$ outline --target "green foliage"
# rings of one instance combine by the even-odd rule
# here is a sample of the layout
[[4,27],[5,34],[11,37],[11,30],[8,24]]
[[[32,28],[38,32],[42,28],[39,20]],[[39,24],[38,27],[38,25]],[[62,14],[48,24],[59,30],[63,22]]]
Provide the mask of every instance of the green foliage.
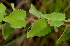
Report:
[[4,18],[4,16],[6,8],[1,2],[0,7],[0,23]]
[[48,24],[49,22],[50,26],[54,26],[58,27],[64,24],[65,23],[61,20],[65,20],[65,14],[57,13],[53,12],[52,14],[41,15],[45,18],[48,19]]
[[37,11],[33,5],[31,3],[31,7],[29,11],[29,12],[36,16],[40,18],[42,14],[42,13]]
[[7,23],[3,26],[2,33],[5,40],[14,30],[14,27],[13,29],[9,23]]
[[0,7],[0,13],[5,12],[6,8],[1,2]]
[[0,22],[4,19],[4,15],[0,14]]
[[64,32],[58,40],[57,43],[61,43],[59,42],[64,41],[70,38],[70,26],[67,26]]
[[51,28],[50,25],[48,25],[37,34],[34,36],[41,36],[39,37],[44,36],[50,32],[51,32]]
[[26,22],[25,17],[26,19],[26,12],[22,10],[14,10],[11,14],[3,19],[3,21],[9,22],[10,23],[12,27],[17,28],[25,27],[26,26]]
[[[61,1],[57,0],[58,1],[57,4],[61,4],[61,5],[56,6],[55,8],[58,8],[56,9],[55,10],[56,11],[50,14],[45,14],[45,15],[40,12],[39,13],[31,3],[31,7],[29,11],[31,13],[41,19],[37,20],[33,25],[32,23],[31,31],[30,29],[28,33],[27,34],[28,39],[29,37],[40,36],[44,36],[50,32],[51,32],[51,26],[54,26],[55,31],[57,32],[58,31],[57,27],[59,27],[65,23],[63,22],[70,22],[70,19],[66,20],[65,19],[65,14],[58,13],[54,13],[59,11],[60,12],[61,12],[61,7],[62,3],[62,0]],[[6,13],[5,12],[6,7],[2,4],[0,4],[0,26],[1,24],[2,19],[3,21],[7,22],[3,27],[2,31],[4,39],[5,39],[13,32],[15,28],[21,28],[26,26],[26,12],[22,10],[17,10],[14,8],[14,4],[12,4],[12,7],[14,11],[12,13],[11,12],[9,16],[6,16],[4,19],[4,15],[8,14]],[[64,32],[60,38],[58,39],[57,43],[61,42],[62,41],[66,40],[70,38],[70,28],[69,30],[70,26],[67,26]],[[50,9],[55,6],[53,5],[55,4],[53,1],[51,5],[53,6],[50,6]],[[65,13],[69,8],[70,6],[64,11]],[[51,13],[53,10],[53,9],[50,11]],[[11,41],[10,45],[12,43]],[[58,3],[59,2],[61,3]],[[47,22],[48,22],[48,23],[47,24]],[[50,24],[50,25],[49,26],[49,24]],[[17,41],[17,40],[16,39],[16,41]],[[60,9],[60,10],[59,10],[59,9]]]
[[[28,32],[27,37],[29,38],[30,37],[37,36],[41,36],[42,34],[42,36],[46,34],[49,32],[50,32],[50,30],[51,30],[49,26],[47,24],[47,20],[43,19],[41,19],[39,20],[32,25],[32,29]],[[45,28],[49,28],[49,29],[47,29]],[[43,34],[44,32],[45,34]],[[49,27],[47,27],[47,26],[48,26]],[[46,31],[45,32],[45,30],[46,30]],[[49,31],[48,31],[48,30],[49,30]]]

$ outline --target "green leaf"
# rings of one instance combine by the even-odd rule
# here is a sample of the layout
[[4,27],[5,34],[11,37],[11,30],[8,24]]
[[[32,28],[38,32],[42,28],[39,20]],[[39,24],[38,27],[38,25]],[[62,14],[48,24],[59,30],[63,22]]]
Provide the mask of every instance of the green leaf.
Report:
[[0,22],[4,19],[4,15],[6,8],[1,2],[0,7]]
[[1,2],[0,7],[0,13],[3,12],[5,12],[6,8]]
[[13,10],[15,11],[10,14],[10,15],[3,19],[3,21],[9,22],[10,23],[12,27],[17,28],[25,27],[26,25],[26,19],[25,21],[26,16],[26,12],[22,10]]
[[49,22],[50,26],[54,26],[58,27],[64,24],[65,23],[61,20],[65,20],[65,14],[57,13],[53,12],[52,14],[41,15],[45,18],[48,19],[48,24]]
[[40,18],[42,14],[42,13],[37,11],[33,5],[31,3],[31,7],[29,11],[29,12],[36,16]]
[[4,12],[0,12],[2,15],[8,16],[8,14]]
[[44,36],[50,32],[51,32],[51,28],[50,25],[48,25],[38,33],[34,36]]
[[4,15],[0,14],[0,22],[4,19]]
[[44,29],[47,25],[47,21],[45,19],[41,19],[39,20],[32,25],[32,29],[28,32],[27,36],[28,38],[31,37],[35,36],[37,34]]
[[49,19],[48,21],[50,25],[50,26],[54,26],[58,27],[64,24],[64,22],[62,21],[52,20],[50,21]]
[[70,38],[70,26],[67,26],[65,30],[61,36],[58,40],[57,43],[61,43],[59,42],[64,41]]
[[14,30],[14,27],[13,29],[9,23],[7,23],[3,26],[2,33],[5,40]]

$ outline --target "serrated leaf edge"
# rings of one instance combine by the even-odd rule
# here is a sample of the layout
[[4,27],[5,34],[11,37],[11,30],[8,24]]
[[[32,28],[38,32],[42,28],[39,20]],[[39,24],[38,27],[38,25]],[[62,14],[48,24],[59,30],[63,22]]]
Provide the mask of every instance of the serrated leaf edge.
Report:
[[[12,28],[21,28],[20,26],[19,27],[14,27],[11,25],[11,23],[7,22],[8,23],[11,25]],[[10,14],[12,14],[15,11],[13,10],[13,12],[9,14],[8,18],[10,16]],[[18,9],[18,10],[23,10],[23,9]],[[25,10],[24,12],[26,12]],[[15,10],[16,11],[16,10]],[[3,21],[4,21],[4,20]],[[6,21],[5,21],[6,22]],[[24,28],[25,28],[25,27]]]
[[[56,43],[59,43],[58,40],[60,40],[60,39],[63,35],[67,27],[66,25],[66,27],[60,38],[59,38]],[[68,40],[68,39],[67,38],[67,40]]]
[[[31,12],[29,12],[35,16],[40,18],[40,16],[37,16],[35,15]],[[30,9],[32,9],[34,11],[32,7],[33,5],[31,3],[31,8]],[[34,7],[36,11],[37,11],[36,8]],[[38,11],[40,14],[41,12]],[[31,10],[29,10],[29,11],[30,11]],[[35,13],[36,15],[36,12]],[[38,14],[37,13],[37,15],[38,15]]]

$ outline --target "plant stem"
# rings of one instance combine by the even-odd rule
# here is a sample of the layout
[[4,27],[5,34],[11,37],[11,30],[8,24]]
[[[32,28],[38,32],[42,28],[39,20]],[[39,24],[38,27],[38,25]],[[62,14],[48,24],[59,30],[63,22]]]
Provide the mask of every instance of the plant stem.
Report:
[[32,21],[36,21],[38,20],[30,19],[24,19],[27,20]]
[[63,24],[66,25],[70,25],[70,24]]
[[[27,20],[32,21],[36,21],[38,20],[30,19],[24,19]],[[70,25],[70,24],[62,24],[65,25]]]

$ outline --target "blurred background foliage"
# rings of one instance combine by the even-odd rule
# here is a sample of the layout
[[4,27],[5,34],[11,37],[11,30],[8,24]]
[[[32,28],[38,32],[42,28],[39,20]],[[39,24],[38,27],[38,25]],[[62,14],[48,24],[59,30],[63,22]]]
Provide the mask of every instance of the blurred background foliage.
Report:
[[[4,22],[0,23],[0,25],[1,25],[0,28],[0,46],[70,46],[70,39],[69,39],[65,41],[63,41],[58,44],[56,42],[59,37],[60,37],[64,30],[66,26],[64,25],[58,28],[59,31],[57,32],[55,32],[52,26],[52,32],[51,32],[45,36],[39,37],[36,36],[32,38],[31,36],[31,38],[27,38],[26,34],[28,30],[28,29],[30,26],[34,21],[33,22],[31,21],[27,21],[27,24],[25,28],[20,28],[14,29],[16,30],[12,33],[10,35],[7,39],[4,39],[2,33],[2,27],[1,23],[2,24],[6,23]],[[59,13],[57,12],[61,13],[65,13],[66,17],[66,19],[70,19],[70,0],[0,0],[0,3],[3,3],[6,7],[6,12],[9,14],[13,11],[11,5],[11,3],[14,3],[15,4],[15,8],[18,9],[22,9],[27,12],[27,19],[39,19],[33,15],[29,13],[29,10],[32,3],[36,8],[36,9],[44,14],[49,14],[53,12],[56,12]]]

